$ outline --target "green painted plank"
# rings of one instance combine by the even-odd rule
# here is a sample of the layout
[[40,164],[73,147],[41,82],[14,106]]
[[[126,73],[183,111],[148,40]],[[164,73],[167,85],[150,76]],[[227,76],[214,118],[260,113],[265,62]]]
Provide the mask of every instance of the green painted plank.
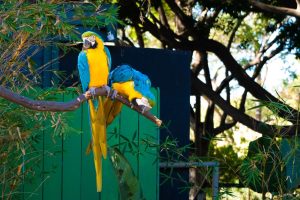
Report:
[[25,160],[26,163],[24,169],[26,174],[24,178],[24,199],[27,200],[38,199],[42,199],[42,188],[43,178],[42,174],[43,164],[43,142],[44,136],[43,131],[38,132],[40,133],[36,133],[36,136],[34,136],[38,141],[38,142],[34,144],[31,148],[26,151]]
[[[30,138],[33,140],[30,146],[26,149],[26,153],[24,157],[25,163],[23,170],[24,170],[25,174],[23,181],[24,182],[23,193],[24,191],[23,199],[27,200],[38,199],[42,199],[43,192],[42,189],[44,178],[42,173],[43,167],[43,155],[44,131],[42,127],[40,130],[32,132]],[[41,89],[37,88],[37,91],[31,92],[33,91],[26,91],[22,94],[29,97],[35,96]],[[32,119],[32,122],[27,127],[36,127],[36,119]],[[44,119],[44,114],[39,112],[39,120]]]
[[[63,154],[62,143],[63,138],[58,136],[53,137],[53,128],[52,130],[50,121],[48,121],[44,123],[46,123],[46,127],[49,127],[45,130],[44,139],[44,169],[43,174],[44,172],[45,181],[43,187],[43,200],[53,200],[53,199],[57,200],[61,199],[62,189],[62,158]],[[58,94],[53,96],[57,101],[61,101],[64,99],[63,98],[62,94]]]
[[61,183],[62,171],[61,163],[62,155],[61,142],[62,144],[61,138],[57,138],[54,143],[50,130],[49,132],[44,133],[45,142],[44,153],[44,165],[43,174],[44,172],[45,181],[43,185],[43,200],[50,200],[57,199],[57,200],[61,199]]
[[[152,147],[147,144],[147,142],[158,144],[159,138],[159,128],[151,121],[140,115],[139,118],[139,136],[140,142],[139,147],[140,151],[139,158],[139,178],[142,189],[143,196],[145,199],[149,199],[153,200],[158,199],[158,187],[157,189],[159,175],[158,160],[157,161],[158,151],[157,147]],[[152,93],[153,92],[157,98],[157,102],[155,106],[151,109],[151,113],[159,117],[159,94],[158,90],[152,89]]]
[[[118,182],[111,164],[109,160],[103,160],[103,190],[101,194],[96,192],[95,170],[94,168],[93,155],[85,155],[85,151],[91,137],[88,117],[87,104],[83,104],[81,108],[68,114],[67,121],[72,128],[82,130],[82,135],[77,135],[74,133],[66,132],[69,136],[64,140],[56,139],[56,143],[52,142],[53,138],[50,134],[45,133],[44,143],[45,147],[44,167],[46,172],[50,170],[53,172],[43,175],[46,177],[51,176],[45,182],[43,191],[39,190],[40,197],[44,196],[44,199],[69,199],[104,199],[115,200],[119,199]],[[146,144],[141,142],[145,138],[149,139],[149,135],[153,136],[152,142],[158,143],[158,135],[159,131],[152,122],[128,108],[124,105],[122,112],[108,128],[107,135],[109,146],[117,145],[126,153],[124,154],[131,164],[136,174],[140,179],[144,196],[147,199],[158,199],[158,164],[154,162],[156,158],[157,150],[149,147],[145,153]],[[153,108],[151,112],[158,116],[159,114],[159,94],[157,106]],[[28,184],[25,184],[25,192],[29,189]],[[68,100],[72,96],[66,96],[64,100]],[[140,145],[138,154],[136,145]],[[43,199],[36,195],[34,199]]]
[[88,108],[87,103],[85,103],[81,106],[83,106],[83,124],[82,129],[83,127],[82,136],[82,159],[81,186],[81,199],[84,200],[86,199],[93,200],[99,199],[99,194],[97,193],[96,186],[96,180],[94,163],[92,151],[89,155],[86,155],[86,148],[89,143],[91,139],[91,135],[89,122],[88,113]]
[[[101,199],[105,200],[107,199],[114,200],[119,200],[118,181],[116,175],[111,162],[110,158],[108,157],[103,163],[103,189],[101,193]],[[109,147],[119,146],[119,142],[120,120],[120,115],[118,115],[114,120],[107,128],[107,139]]]
[[123,106],[121,113],[120,132],[120,150],[128,160],[131,165],[131,166],[134,171],[135,175],[139,176],[138,175],[138,167],[137,163],[138,159],[138,113],[132,110],[126,106]]
[[[81,139],[82,133],[81,135],[82,122],[81,124],[82,118],[82,106],[80,108],[72,112],[67,113],[68,128],[65,133],[65,137],[63,141],[63,163],[62,168],[63,166],[62,173],[63,171],[62,178],[62,200],[79,200],[81,191],[81,165],[82,153],[81,155],[82,150]],[[66,102],[76,97],[73,93],[66,93],[64,96],[64,101]]]

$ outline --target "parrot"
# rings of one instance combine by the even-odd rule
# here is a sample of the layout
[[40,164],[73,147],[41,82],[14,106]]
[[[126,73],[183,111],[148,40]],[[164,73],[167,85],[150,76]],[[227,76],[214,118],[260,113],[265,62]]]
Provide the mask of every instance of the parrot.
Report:
[[83,92],[89,91],[93,98],[88,100],[89,118],[92,136],[90,144],[88,145],[87,152],[88,153],[92,150],[94,157],[94,162],[96,174],[96,180],[97,192],[102,192],[102,156],[105,160],[107,157],[106,128],[113,120],[116,115],[120,112],[122,104],[119,102],[113,101],[113,98],[103,97],[94,97],[95,93],[95,88],[100,87],[105,87],[109,92],[108,81],[109,73],[111,66],[111,56],[108,48],[104,46],[104,42],[100,35],[91,31],[87,31],[82,34],[83,46],[82,50],[78,56],[78,69]]
[[150,110],[155,104],[155,97],[151,91],[151,82],[148,76],[136,70],[128,64],[123,64],[118,66],[112,71],[110,72],[109,77],[109,83],[112,89],[118,91],[116,92],[126,97],[131,103],[140,107],[142,112]]

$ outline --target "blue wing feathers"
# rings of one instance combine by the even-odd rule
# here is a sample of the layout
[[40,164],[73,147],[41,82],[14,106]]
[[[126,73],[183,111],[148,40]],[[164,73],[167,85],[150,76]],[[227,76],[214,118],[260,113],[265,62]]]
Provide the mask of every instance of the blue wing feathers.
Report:
[[83,92],[87,91],[88,90],[88,86],[90,81],[90,77],[89,70],[88,62],[86,54],[84,51],[81,51],[78,57],[78,67],[80,79],[82,87]]
[[155,101],[155,97],[154,96],[150,90],[151,86],[151,82],[147,75],[143,74],[140,72],[135,70],[134,76],[133,80],[134,80],[135,89],[141,93],[144,96],[154,102]]
[[151,86],[151,82],[148,76],[134,69],[128,65],[122,65],[120,66],[119,66],[110,73],[110,82],[111,84],[117,82],[135,81],[134,82],[135,90],[139,92],[144,96],[153,102],[155,102],[155,98],[151,91],[150,90]]
[[134,71],[133,70],[129,65],[122,65],[120,66],[119,66],[110,73],[110,80],[112,83],[119,82],[119,83],[126,82],[132,80],[133,80]]

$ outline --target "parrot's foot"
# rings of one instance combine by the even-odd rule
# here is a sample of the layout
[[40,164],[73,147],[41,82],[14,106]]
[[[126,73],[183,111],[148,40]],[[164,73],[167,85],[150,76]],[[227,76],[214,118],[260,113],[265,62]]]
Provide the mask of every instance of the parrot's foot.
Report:
[[113,101],[115,99],[118,93],[117,91],[112,89],[109,94],[109,96]]
[[96,94],[96,88],[95,87],[91,87],[90,89],[89,87],[90,94],[91,92],[92,99],[94,99]]
[[145,111],[148,111],[152,108],[148,101],[145,97],[143,97],[139,99],[135,99],[136,104],[141,108],[143,114]]
[[110,87],[106,85],[102,87],[106,88],[105,89],[107,93],[107,97],[108,97],[112,100],[114,100],[117,95],[118,92],[115,90],[110,88]]
[[109,97],[111,90],[111,88],[109,86],[105,85],[101,87],[103,88],[107,91],[106,92],[107,97]]

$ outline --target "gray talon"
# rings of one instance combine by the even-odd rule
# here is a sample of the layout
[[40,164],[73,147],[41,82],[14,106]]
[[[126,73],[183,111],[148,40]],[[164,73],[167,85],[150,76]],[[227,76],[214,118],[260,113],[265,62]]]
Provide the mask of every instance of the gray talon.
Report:
[[107,93],[107,97],[109,97],[111,92],[111,88],[108,86],[106,85],[102,87],[106,88],[105,89]]
[[92,99],[96,98],[95,97],[96,93],[96,88],[92,87],[93,88],[89,88],[90,93],[91,91]]
[[116,97],[118,92],[115,90],[111,90],[110,95],[110,97],[113,101]]

